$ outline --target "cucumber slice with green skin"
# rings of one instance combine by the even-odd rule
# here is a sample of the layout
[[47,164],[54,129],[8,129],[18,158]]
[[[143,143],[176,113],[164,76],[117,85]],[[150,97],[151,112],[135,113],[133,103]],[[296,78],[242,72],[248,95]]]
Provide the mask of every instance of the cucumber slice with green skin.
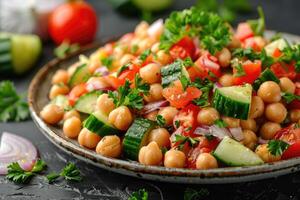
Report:
[[138,160],[138,156],[140,148],[146,145],[147,140],[148,136],[151,131],[155,126],[155,122],[147,119],[140,118],[136,118],[133,123],[127,131],[124,138],[123,143],[124,156],[129,159],[134,160]]
[[121,132],[121,131],[117,129],[112,125],[108,123],[108,117],[100,111],[96,111],[90,115],[83,123],[83,126],[88,129],[88,130],[101,136],[102,137],[106,136],[107,135],[111,135],[120,134]]
[[79,84],[86,82],[91,76],[91,75],[86,64],[84,64],[76,68],[75,72],[72,75],[68,83],[70,87],[73,87]]
[[180,79],[183,76],[185,76],[189,81],[190,79],[189,75],[182,61],[180,60],[178,60],[173,63],[165,67],[161,68],[162,84],[162,85],[164,88],[168,86],[173,82]]
[[221,142],[219,144],[213,154],[217,159],[223,163],[224,163],[229,166],[248,166],[259,165],[264,163],[262,159],[256,154],[252,151],[243,145],[227,136],[225,136]]
[[260,85],[264,82],[269,81],[273,81],[279,84],[280,81],[272,71],[268,68],[264,70],[261,74],[259,78],[255,80],[253,84],[253,88],[254,90],[258,90]]
[[213,107],[215,107],[221,114],[226,116],[245,120],[248,119],[249,112],[250,108],[252,93],[252,87],[250,84],[246,84],[242,86],[234,86],[217,88],[215,91],[213,98]]
[[55,97],[51,102],[51,103],[56,105],[62,108],[64,108],[64,110],[69,110],[71,107],[69,103],[69,101],[67,97],[63,95],[59,95]]
[[97,98],[103,93],[100,91],[93,91],[91,92],[90,92],[81,96],[76,102],[74,106],[75,109],[80,112],[89,114],[93,113],[96,109]]
[[7,37],[6,38],[2,37],[4,38],[0,38],[0,74],[9,74],[13,73],[12,57],[11,50],[11,39]]
[[264,47],[265,50],[267,55],[269,56],[273,56],[273,54],[276,48],[277,48],[281,51],[285,48],[289,46],[288,42],[283,38],[281,38],[279,39],[274,41]]

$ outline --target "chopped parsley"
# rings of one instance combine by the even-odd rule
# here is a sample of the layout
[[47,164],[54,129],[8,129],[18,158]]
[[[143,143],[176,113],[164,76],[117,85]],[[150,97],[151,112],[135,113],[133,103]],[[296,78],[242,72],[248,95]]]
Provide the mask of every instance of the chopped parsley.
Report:
[[184,147],[185,143],[188,143],[190,147],[195,147],[199,142],[199,140],[191,137],[181,136],[183,135],[176,134],[175,136],[175,140],[172,142],[179,143],[177,147],[180,150]]
[[140,189],[137,191],[132,193],[130,197],[129,196],[128,200],[148,200],[148,192],[144,189]]
[[175,127],[178,128],[180,127],[180,122],[181,121],[177,120],[173,123],[175,123]]
[[113,57],[111,56],[107,56],[109,57],[102,58],[101,61],[102,65],[106,66],[107,68],[111,68],[112,66],[113,61]]
[[218,126],[220,128],[224,128],[228,126],[228,124],[224,121],[222,119],[218,119],[214,121],[214,124]]
[[190,85],[190,81],[189,78],[188,78],[184,75],[183,74],[180,78],[180,80],[183,90],[187,90],[185,89]]
[[122,66],[122,67],[118,69],[117,73],[117,77],[118,76],[124,71],[128,69],[130,68],[128,67],[132,64],[130,63],[128,63]]
[[149,49],[146,50],[142,53],[141,54],[139,58],[141,61],[145,61],[150,54],[151,54],[151,50]]
[[190,57],[188,57],[183,61],[183,65],[186,67],[190,67],[194,65],[194,63]]
[[282,93],[282,96],[285,101],[285,102],[289,104],[290,103],[294,100],[300,100],[300,96],[290,93]]
[[299,45],[289,46],[288,46],[282,50],[282,56],[280,56],[278,60],[281,62],[288,63],[292,62],[290,61],[294,61],[296,62],[295,67],[295,71],[298,73],[300,73],[300,45],[298,44]]
[[201,188],[198,190],[191,188],[190,189],[189,187],[185,189],[184,194],[184,200],[194,200],[209,199],[207,198],[210,194],[209,191],[205,188]]
[[157,115],[156,117],[156,121],[157,123],[160,127],[164,127],[166,123],[166,122],[165,118],[161,115]]
[[267,147],[269,151],[272,155],[277,156],[282,155],[282,154],[289,146],[289,144],[281,140],[270,140],[267,145]]
[[214,86],[213,82],[208,79],[204,79],[196,78],[194,82],[191,83],[191,85],[201,90],[202,92],[201,96],[198,98],[193,100],[193,102],[197,105],[201,107],[205,107],[210,105],[209,100],[209,96],[210,92],[213,88]]
[[258,10],[259,18],[255,20],[249,20],[247,21],[249,25],[250,25],[252,29],[256,36],[257,35],[262,35],[264,34],[265,26],[265,18],[264,13],[262,7],[259,6],[257,9]]
[[234,73],[234,77],[239,77],[247,75],[246,74],[243,67],[241,63],[237,62],[232,64],[234,69],[236,69],[236,72]]
[[264,49],[259,53],[260,52],[255,52],[252,48],[248,48],[244,49],[245,48],[236,48],[238,49],[234,49],[232,55],[233,57],[241,59],[246,58],[252,61],[259,60],[261,60],[262,64],[262,66],[267,67],[271,66],[274,62],[274,58],[271,57],[267,55],[265,50]]
[[195,7],[192,8],[181,11],[172,12],[169,18],[165,20],[164,30],[160,40],[160,48],[164,50],[169,50],[173,44],[177,43],[182,38],[187,35],[191,37],[199,36],[200,40],[201,47],[208,50],[212,55],[221,50],[230,42],[230,34],[229,29],[226,23],[217,14],[206,12]]
[[51,183],[58,179],[56,178],[63,177],[65,180],[70,181],[74,181],[78,182],[82,180],[81,172],[80,171],[76,166],[74,163],[69,163],[60,171],[62,172],[58,173],[53,172],[47,175],[46,177],[49,183]]

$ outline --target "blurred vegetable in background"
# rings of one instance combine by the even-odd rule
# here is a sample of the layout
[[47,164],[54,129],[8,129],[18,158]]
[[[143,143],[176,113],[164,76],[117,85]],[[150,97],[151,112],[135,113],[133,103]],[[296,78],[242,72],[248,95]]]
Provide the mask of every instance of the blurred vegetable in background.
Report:
[[51,37],[56,44],[60,44],[67,39],[70,43],[78,43],[82,45],[92,42],[96,34],[97,28],[97,16],[95,10],[87,3],[81,0],[74,0],[63,4],[56,8],[52,13],[49,19],[49,32]]
[[196,7],[203,10],[208,11],[214,12],[218,14],[226,21],[231,22],[235,20],[237,14],[239,13],[243,13],[250,12],[251,10],[251,6],[248,0],[225,0],[221,1],[215,0],[198,0],[196,4]]
[[20,75],[26,72],[34,66],[38,59],[40,55],[42,50],[42,46],[41,41],[39,37],[35,35],[31,35],[6,33],[0,33],[0,76],[6,76],[14,74]]
[[64,41],[64,42],[60,44],[57,48],[54,49],[54,53],[56,57],[61,58],[63,58],[69,54],[70,54],[79,50],[80,49],[80,45],[76,43],[72,44],[71,45],[68,41]]

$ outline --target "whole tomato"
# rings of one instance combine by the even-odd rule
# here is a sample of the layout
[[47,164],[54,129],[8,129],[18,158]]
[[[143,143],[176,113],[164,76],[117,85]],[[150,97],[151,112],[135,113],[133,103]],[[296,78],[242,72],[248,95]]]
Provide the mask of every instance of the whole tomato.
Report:
[[95,36],[97,29],[97,18],[96,13],[92,7],[88,4],[83,1],[79,0],[75,0],[61,5],[54,10],[50,16],[49,21],[49,32],[51,37],[56,44],[61,44],[65,39],[71,43],[78,43],[82,45],[92,42]]

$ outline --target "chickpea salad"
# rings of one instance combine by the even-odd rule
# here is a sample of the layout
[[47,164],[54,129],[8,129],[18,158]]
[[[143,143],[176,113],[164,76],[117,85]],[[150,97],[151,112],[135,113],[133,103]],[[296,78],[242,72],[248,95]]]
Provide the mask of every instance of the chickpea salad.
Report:
[[290,43],[280,35],[276,35],[270,39],[264,38],[265,21],[262,9],[258,8],[259,18],[240,23],[235,30],[217,15],[193,8],[174,12],[164,21],[160,19],[150,25],[144,21],[138,24],[133,32],[124,35],[116,41],[105,44],[88,57],[81,55],[78,61],[66,70],[60,69],[52,76],[52,86],[49,92],[50,103],[42,109],[40,116],[47,124],[61,126],[65,136],[77,140],[82,147],[90,149],[103,156],[136,161],[145,165],[153,165],[173,168],[208,169],[235,166],[249,166],[289,159],[300,156],[300,78],[300,45]]

